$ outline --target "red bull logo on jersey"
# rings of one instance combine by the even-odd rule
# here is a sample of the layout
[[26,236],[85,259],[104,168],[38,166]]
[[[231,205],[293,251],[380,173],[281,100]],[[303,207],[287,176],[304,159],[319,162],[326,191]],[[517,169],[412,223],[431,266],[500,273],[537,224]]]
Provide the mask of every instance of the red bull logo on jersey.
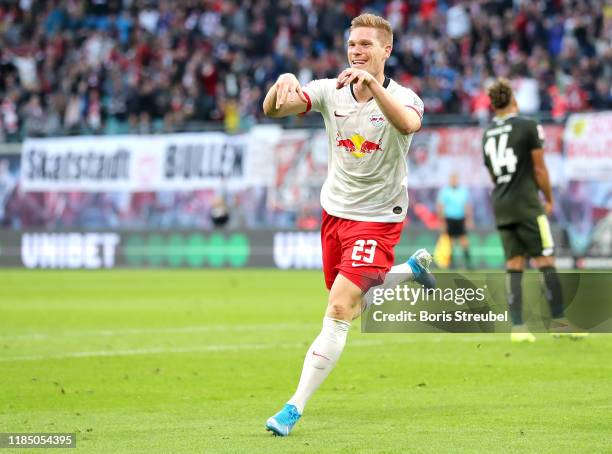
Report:
[[337,146],[343,148],[357,158],[361,158],[367,154],[382,150],[379,143],[376,143],[368,140],[359,134],[355,134],[347,139],[337,138]]

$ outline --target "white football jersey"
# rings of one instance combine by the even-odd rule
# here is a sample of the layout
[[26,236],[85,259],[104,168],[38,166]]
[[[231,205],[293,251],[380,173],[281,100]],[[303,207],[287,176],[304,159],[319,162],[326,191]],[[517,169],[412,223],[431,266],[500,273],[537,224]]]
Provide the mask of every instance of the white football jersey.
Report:
[[[311,109],[322,113],[329,139],[328,174],[321,191],[321,205],[329,214],[342,218],[359,221],[382,222],[402,222],[406,215],[408,206],[406,157],[413,134],[403,135],[386,119],[374,99],[359,104],[356,100],[350,86],[336,89],[336,79],[323,79],[310,82],[303,89],[309,100],[306,113]],[[387,91],[404,105],[413,109],[422,117],[423,113],[423,102],[413,91],[398,84],[386,77],[384,85]]]

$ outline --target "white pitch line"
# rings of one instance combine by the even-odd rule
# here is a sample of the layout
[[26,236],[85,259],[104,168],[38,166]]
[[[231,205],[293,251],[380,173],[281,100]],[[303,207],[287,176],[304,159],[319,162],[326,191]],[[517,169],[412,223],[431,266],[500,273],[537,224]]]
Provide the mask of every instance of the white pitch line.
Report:
[[[138,349],[73,352],[61,354],[41,355],[33,355],[4,358],[0,358],[0,362],[23,361],[32,361],[50,359],[59,359],[78,358],[101,357],[144,355],[162,354],[171,353],[190,353],[228,351],[253,350],[280,348],[293,348],[304,347],[304,343],[296,343],[292,344],[225,344],[185,347],[161,347]],[[382,341],[367,341],[358,345],[371,345],[382,344]]]
[[142,328],[112,329],[84,331],[68,331],[53,333],[34,333],[11,335],[4,335],[0,336],[0,341],[21,340],[45,340],[64,337],[112,337],[124,335],[163,334],[171,334],[190,333],[218,331],[221,332],[236,332],[260,330],[272,331],[289,329],[304,328],[314,328],[321,325],[314,323],[290,323],[286,324],[254,324],[232,325],[204,325],[181,327],[157,328]]
[[[59,354],[41,355],[28,355],[12,357],[0,358],[0,362],[37,361],[51,359],[59,359],[124,356],[147,355],[175,353],[197,353],[227,351],[256,350],[268,349],[305,348],[305,343],[280,344],[223,344],[186,347],[160,347],[139,349],[111,350],[72,352]],[[408,338],[400,341],[396,340],[390,342],[382,340],[357,340],[350,342],[350,346],[374,346],[388,344],[405,344],[418,342],[413,338]],[[468,338],[462,337],[452,340],[462,342],[489,342],[499,340],[499,337],[494,337],[487,335],[480,335]],[[441,342],[444,338],[441,336],[433,338],[429,337],[427,341],[437,343]]]

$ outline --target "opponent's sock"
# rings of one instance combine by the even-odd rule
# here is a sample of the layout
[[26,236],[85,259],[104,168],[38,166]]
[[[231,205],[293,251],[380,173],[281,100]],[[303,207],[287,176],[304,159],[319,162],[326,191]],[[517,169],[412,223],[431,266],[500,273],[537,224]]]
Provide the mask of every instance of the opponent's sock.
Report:
[[554,319],[563,317],[563,311],[564,313],[562,290],[559,278],[555,267],[550,266],[540,268],[543,278],[546,291],[546,298],[550,308],[552,318]]
[[312,395],[329,374],[335,365],[341,354],[345,345],[350,323],[345,321],[324,317],[322,330],[310,347],[306,355],[300,380],[296,391],[292,398],[287,403],[295,405],[299,413],[302,414],[306,404]]
[[507,300],[513,325],[523,325],[522,310],[522,280],[523,272],[515,270],[508,270],[506,278],[506,286]]

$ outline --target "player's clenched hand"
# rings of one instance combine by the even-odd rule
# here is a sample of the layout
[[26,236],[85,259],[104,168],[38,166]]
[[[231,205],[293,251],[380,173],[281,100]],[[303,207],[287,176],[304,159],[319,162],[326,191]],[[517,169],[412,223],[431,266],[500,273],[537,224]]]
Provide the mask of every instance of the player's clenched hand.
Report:
[[276,110],[280,109],[284,104],[296,94],[305,103],[309,102],[304,94],[297,78],[292,74],[286,73],[288,74],[282,74],[278,79],[276,83]]
[[352,68],[347,68],[338,75],[337,79],[336,88],[339,89],[352,83],[355,83],[356,88],[368,87],[373,80],[374,82],[376,78],[366,71],[360,69]]

